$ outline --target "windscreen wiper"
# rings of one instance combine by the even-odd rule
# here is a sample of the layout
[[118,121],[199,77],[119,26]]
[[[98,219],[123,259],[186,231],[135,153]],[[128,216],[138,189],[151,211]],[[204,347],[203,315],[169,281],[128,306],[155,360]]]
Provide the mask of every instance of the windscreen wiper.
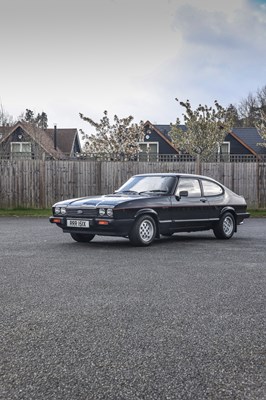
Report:
[[148,190],[139,192],[139,194],[152,193],[168,193],[168,190],[162,190],[156,189],[158,190]]
[[132,190],[125,190],[123,191],[118,191],[114,193],[116,194],[139,194],[139,192]]

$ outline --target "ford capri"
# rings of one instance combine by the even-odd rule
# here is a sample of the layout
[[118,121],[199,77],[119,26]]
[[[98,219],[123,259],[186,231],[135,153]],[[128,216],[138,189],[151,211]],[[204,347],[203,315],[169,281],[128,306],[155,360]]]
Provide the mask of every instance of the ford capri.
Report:
[[113,193],[105,195],[85,197],[60,201],[53,205],[52,210],[53,216],[49,217],[50,222],[61,228],[65,233],[69,233],[76,242],[90,242],[96,235],[126,237],[134,246],[147,246],[161,236],[170,236],[179,232],[191,232],[207,230],[212,230],[217,239],[229,239],[237,232],[237,228],[249,215],[245,198],[233,192],[222,184],[211,178],[199,175],[176,173],[152,173],[135,175]]

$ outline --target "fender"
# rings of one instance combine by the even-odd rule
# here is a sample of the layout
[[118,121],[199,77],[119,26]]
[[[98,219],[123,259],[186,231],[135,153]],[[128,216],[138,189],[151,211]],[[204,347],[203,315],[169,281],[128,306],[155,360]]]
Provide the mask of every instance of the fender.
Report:
[[156,217],[158,221],[158,215],[156,211],[154,209],[150,208],[144,208],[146,209],[141,209],[137,211],[137,212],[134,216],[134,218],[136,218],[140,216],[140,215],[147,214],[154,214],[152,215],[156,216]]
[[224,213],[228,211],[234,213],[232,214],[236,215],[235,209],[234,208],[230,206],[228,206],[224,207],[222,210],[221,208],[220,215],[220,216]]

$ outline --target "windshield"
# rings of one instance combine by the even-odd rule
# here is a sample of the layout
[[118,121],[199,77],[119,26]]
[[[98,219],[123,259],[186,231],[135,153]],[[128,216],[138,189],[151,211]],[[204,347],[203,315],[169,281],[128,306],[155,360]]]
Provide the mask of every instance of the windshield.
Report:
[[171,176],[134,176],[128,180],[124,185],[115,192],[117,193],[126,192],[139,194],[148,192],[169,193],[171,192],[175,181],[175,177]]

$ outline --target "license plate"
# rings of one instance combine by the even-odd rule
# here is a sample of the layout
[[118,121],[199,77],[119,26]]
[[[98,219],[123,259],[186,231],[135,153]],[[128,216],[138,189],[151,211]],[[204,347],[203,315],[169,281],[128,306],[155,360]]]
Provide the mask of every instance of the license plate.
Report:
[[84,228],[88,228],[89,226],[89,221],[87,220],[70,219],[69,219],[67,221],[67,226],[70,227]]

